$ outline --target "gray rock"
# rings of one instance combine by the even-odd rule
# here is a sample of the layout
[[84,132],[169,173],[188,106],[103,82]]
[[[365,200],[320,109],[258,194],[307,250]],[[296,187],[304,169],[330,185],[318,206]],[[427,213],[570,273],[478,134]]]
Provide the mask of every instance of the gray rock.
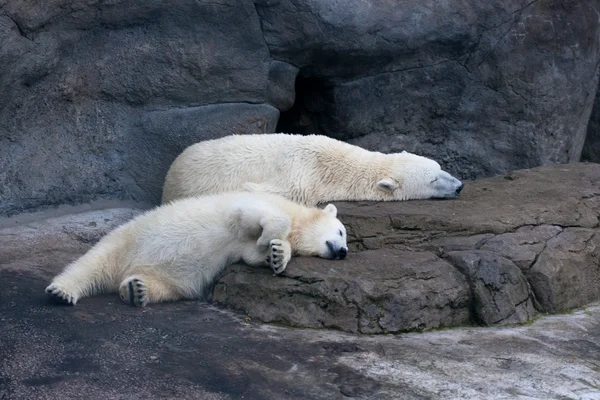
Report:
[[503,173],[510,170],[579,160],[598,82],[598,62],[600,58],[599,27],[595,2],[547,0],[530,2],[525,0],[403,2],[401,7],[385,2],[334,2],[319,0],[257,0],[257,6],[266,40],[274,57],[300,66],[296,111],[282,116],[282,126],[299,131],[322,133],[372,149],[386,152],[406,150],[435,158],[448,170],[465,179]]
[[129,136],[127,143],[130,154],[125,163],[125,168],[133,184],[128,188],[135,198],[159,204],[161,199],[164,180],[169,167],[176,157],[187,147],[201,140],[210,140],[233,134],[254,134],[273,131],[280,113],[277,109],[269,105],[255,105],[237,103],[233,104],[222,104],[147,112],[142,116],[140,134]]
[[473,304],[475,316],[478,321],[486,325],[520,323],[529,321],[535,316],[534,299],[527,281],[520,269],[510,260],[487,251],[452,251],[447,254],[448,260],[464,274],[470,286],[473,299]]
[[[597,397],[599,382],[597,371],[600,354],[600,306],[596,305],[567,315],[544,317],[527,326],[506,328],[458,328],[433,332],[386,335],[358,335],[326,330],[289,328],[262,324],[246,317],[194,300],[149,306],[143,311],[121,303],[117,295],[98,296],[81,301],[74,308],[49,303],[43,291],[48,282],[44,277],[53,273],[54,255],[37,248],[42,263],[30,266],[15,259],[15,265],[24,265],[21,270],[10,269],[0,261],[0,383],[0,399],[26,400],[46,397],[80,399],[100,398],[189,399],[225,400],[241,398],[256,399],[345,399],[351,396],[357,399],[444,399],[455,398],[468,399],[524,397],[550,399],[576,398],[591,399]],[[66,244],[67,238],[53,243]]]
[[506,257],[516,264],[520,269],[527,273],[533,263],[546,246],[547,241],[561,233],[564,230],[558,226],[548,225],[541,225],[539,226],[526,226],[518,229],[514,232],[502,234],[489,239],[480,247],[483,250],[491,251]]
[[[268,98],[270,103],[282,111],[287,111],[292,107],[295,101],[295,79],[299,70],[296,66],[281,61],[273,60],[270,65],[269,72]],[[275,127],[268,131],[269,132],[275,132]]]
[[[42,8],[21,1],[11,0],[0,3],[0,63],[3,67],[0,79],[0,216],[51,205],[80,203],[98,199],[131,199],[148,202],[158,200],[167,165],[187,144],[232,133],[261,133],[274,130],[279,115],[272,106],[265,104],[270,96],[286,97],[280,91],[294,83],[291,74],[270,74],[271,58],[263,37],[255,8],[250,1],[184,0],[176,5],[155,0],[135,2],[50,1]],[[171,117],[148,116],[160,111],[172,112]],[[216,103],[229,103],[218,107],[198,108]],[[148,117],[153,128],[148,130]],[[262,128],[254,125],[262,120]]]
[[572,228],[567,228],[554,238],[550,239],[534,264],[526,274],[538,301],[540,302],[543,311],[554,313],[571,309],[588,303],[593,299],[600,299],[600,238],[598,229]]
[[273,277],[271,271],[265,268],[254,268],[242,265],[233,266],[220,278],[214,288],[213,301],[244,312],[251,317],[268,322],[279,322],[294,326],[318,328],[334,328],[349,332],[372,333],[388,333],[463,325],[469,323],[469,291],[464,277],[448,263],[427,252],[406,252],[394,250],[360,251],[342,262],[335,262],[304,257],[293,259],[281,276]]
[[[1,0],[0,5],[0,63],[3,67],[0,81],[0,216],[61,204],[75,204],[101,199],[127,199],[155,203],[167,164],[185,144],[235,132],[251,133],[284,130],[325,133],[380,152],[410,150],[436,159],[457,176],[467,178],[503,173],[511,169],[578,160],[596,91],[600,43],[593,1],[525,0],[403,2],[402,7],[386,2],[307,0],[223,0],[183,0],[173,4],[159,0],[106,2],[52,0],[42,8],[17,0]],[[229,112],[210,107],[198,112],[199,107],[230,103]],[[263,120],[265,128],[255,129],[255,120]],[[173,117],[147,117],[165,112]],[[280,121],[273,108],[285,112]]]
[[[352,252],[343,262],[308,258],[293,259],[284,276],[273,277],[268,268],[252,268],[238,265],[230,267],[215,285],[214,300],[261,320],[315,328],[326,327],[361,333],[383,333],[461,325],[476,322],[487,324],[519,323],[534,317],[537,311],[554,312],[567,310],[600,300],[600,284],[598,231],[600,166],[593,164],[573,164],[515,172],[507,177],[492,178],[469,183],[460,199],[440,202],[415,201],[396,203],[337,203],[341,220],[347,225]],[[7,269],[35,276],[42,274],[45,280],[83,253],[104,234],[149,206],[111,201],[85,207],[64,207],[59,210],[0,219],[0,261]],[[187,110],[179,112],[160,112],[148,115],[145,129],[151,132],[153,118],[173,126],[174,131],[192,129],[195,112]]]
[[149,207],[145,204],[140,204],[105,202],[101,202],[97,207],[78,207],[70,210],[63,215],[55,210],[38,216],[32,219],[15,217],[3,219],[0,224],[0,263],[3,271],[16,271],[33,276],[42,277],[49,281],[53,275],[57,274],[68,264],[83,254],[105,235],[120,225],[126,222]]
[[[515,231],[524,226],[550,225],[592,228],[598,228],[598,216],[600,212],[600,164],[574,163],[516,171],[501,177],[488,178],[466,183],[465,188],[459,198],[448,201],[420,201],[371,203],[367,202],[336,202],[340,217],[348,228],[350,245],[354,249],[366,248],[371,249],[386,247],[414,247],[434,251],[438,239],[460,237],[488,234],[501,234]],[[536,232],[548,229],[552,231],[557,228],[536,228]],[[473,244],[477,243],[484,237],[477,237]]]

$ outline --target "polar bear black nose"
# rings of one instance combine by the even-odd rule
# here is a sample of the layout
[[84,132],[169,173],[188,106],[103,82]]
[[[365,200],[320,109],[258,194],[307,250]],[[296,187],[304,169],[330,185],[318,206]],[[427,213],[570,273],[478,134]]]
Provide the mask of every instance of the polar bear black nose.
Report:
[[460,193],[464,187],[464,183],[460,183],[462,184],[456,189],[456,193],[457,195],[460,194]]
[[347,249],[343,247],[341,249],[340,247],[339,253],[338,255],[340,260],[344,259],[346,257],[347,253]]

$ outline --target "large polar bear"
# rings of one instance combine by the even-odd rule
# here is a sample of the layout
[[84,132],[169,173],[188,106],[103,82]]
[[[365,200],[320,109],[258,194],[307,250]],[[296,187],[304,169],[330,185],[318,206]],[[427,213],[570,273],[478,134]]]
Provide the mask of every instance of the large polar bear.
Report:
[[347,252],[345,228],[336,217],[336,207],[331,204],[322,209],[304,207],[279,196],[263,193],[232,192],[224,194],[180,200],[157,208],[139,216],[110,233],[80,258],[65,268],[46,289],[47,293],[61,301],[75,305],[80,298],[104,292],[119,292],[122,301],[139,307],[158,302],[201,297],[205,289],[227,265],[241,261],[251,265],[269,265],[277,275],[282,272],[293,254],[343,260]]
[[310,206],[335,200],[375,200],[382,201],[457,197],[464,185],[460,181],[441,169],[438,163],[430,159],[405,152],[390,154],[368,151],[359,147],[320,135],[261,134],[257,135],[236,135],[194,144],[183,151],[172,164],[167,174],[161,202],[166,203],[175,199],[238,190],[259,191],[281,195],[291,200]]

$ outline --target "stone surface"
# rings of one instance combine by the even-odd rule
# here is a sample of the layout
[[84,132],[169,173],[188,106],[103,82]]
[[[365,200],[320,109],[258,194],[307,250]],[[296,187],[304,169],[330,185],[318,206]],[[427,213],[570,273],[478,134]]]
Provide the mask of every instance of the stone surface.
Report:
[[[491,178],[469,183],[459,199],[444,201],[415,201],[391,203],[337,203],[341,220],[347,225],[351,252],[343,262],[308,258],[294,258],[284,274],[275,278],[267,268],[254,268],[238,265],[229,267],[215,285],[213,300],[247,314],[253,319],[301,327],[332,328],[355,333],[388,333],[472,324],[497,325],[527,322],[541,312],[550,313],[561,312],[600,300],[600,245],[598,219],[600,212],[600,164],[572,164],[515,172],[505,177]],[[85,207],[67,207],[57,211],[0,219],[0,261],[6,271],[30,271],[47,281],[63,267],[83,253],[106,232],[148,207],[142,203],[124,204],[114,201]]]
[[600,242],[599,231],[580,228],[567,228],[562,232],[548,241],[545,248],[527,273],[530,281],[543,310],[547,312],[565,311],[594,299],[600,298]]
[[[488,325],[527,322],[540,312],[553,313],[567,310],[600,300],[600,243],[598,238],[600,209],[600,165],[581,163],[516,171],[507,176],[484,179],[468,183],[460,197],[451,201],[367,202],[337,202],[339,216],[347,228],[351,252],[341,265],[327,261],[293,260],[281,281],[272,281],[269,272],[240,267],[225,275],[216,285],[214,299],[256,318],[307,327],[333,327],[352,332],[389,332],[464,324],[467,320]],[[440,260],[445,259],[462,273],[469,287],[470,319],[455,314],[452,318],[439,319],[443,310],[425,304],[441,294],[446,294],[451,282],[445,275],[432,277],[428,269],[432,264],[447,265]],[[462,308],[449,307],[453,314],[462,313]],[[390,320],[378,318],[383,313],[395,322],[388,324]],[[415,279],[408,279],[406,274],[415,274]],[[422,256],[432,257],[424,264]],[[414,311],[421,319],[412,317]],[[447,270],[436,267],[439,272]]]
[[486,325],[516,323],[522,323],[530,320],[537,314],[534,305],[534,296],[525,277],[519,268],[511,261],[494,253],[483,251],[452,251],[447,254],[448,260],[460,270],[467,278],[473,298],[472,303],[476,320]]
[[83,254],[103,236],[118,226],[129,220],[147,208],[145,204],[102,202],[94,207],[79,207],[69,210],[63,215],[55,211],[36,216],[32,219],[20,217],[6,218],[0,220],[0,264],[2,268],[0,274],[9,271],[14,271],[48,279],[57,274],[69,263]]
[[423,1],[404,1],[401,7],[389,2],[298,0],[256,0],[266,40],[273,56],[300,66],[295,111],[282,116],[281,127],[293,130],[324,133],[372,149],[386,152],[406,150],[435,158],[449,171],[465,179],[503,173],[509,170],[579,160],[598,83],[598,63],[600,59],[598,3],[594,1],[563,0]]
[[[270,97],[282,97],[280,88],[289,86],[289,74],[271,74],[271,60],[254,6],[250,1],[183,0],[174,4],[161,1],[49,1],[43,6],[18,0],[0,1],[0,64],[4,65],[0,79],[0,181],[0,216],[49,205],[84,202],[96,199],[130,199],[148,202],[157,202],[167,166],[187,146],[198,141],[234,133],[261,133],[275,130],[279,112],[268,103]],[[284,82],[269,82],[270,74],[276,80],[281,75]],[[280,106],[283,99],[272,103]]]
[[[45,398],[163,399],[167,398],[220,400],[239,399],[371,399],[378,398],[468,399],[524,397],[542,399],[596,399],[600,385],[597,362],[600,357],[600,306],[596,305],[569,315],[545,317],[527,326],[512,328],[456,329],[416,334],[384,335],[354,335],[325,330],[304,330],[265,325],[197,301],[182,302],[154,305],[142,310],[121,303],[117,295],[104,295],[83,300],[74,307],[67,307],[48,302],[43,290],[59,261],[49,254],[38,265],[26,265],[20,270],[8,269],[0,263],[0,398],[14,400]],[[65,237],[54,244],[76,239]]]
[[270,270],[242,265],[231,267],[218,281],[214,288],[213,301],[228,305],[264,322],[278,322],[293,326],[320,328],[334,328],[349,332],[372,333],[390,333],[470,324],[470,292],[464,277],[451,265],[428,252],[406,252],[394,250],[379,250],[356,253],[347,260],[336,262],[305,257],[293,259],[280,277],[274,278]]
[[154,0],[136,1],[51,0],[40,4],[19,0],[1,0],[0,5],[0,66],[0,216],[61,204],[77,204],[99,199],[126,199],[156,203],[167,166],[185,146],[195,142],[234,133],[259,133],[280,130],[323,133],[383,152],[409,150],[437,159],[447,170],[464,179],[501,173],[517,168],[579,160],[596,91],[599,55],[598,6],[594,0],[502,0],[404,1],[401,7],[392,2],[308,0],[182,0],[175,3]]
[[560,227],[598,228],[600,212],[600,164],[586,163],[569,164],[515,171],[503,176],[467,182],[459,198],[449,201],[420,201],[372,203],[366,202],[337,202],[338,211],[349,232],[349,239],[354,249],[375,249],[383,247],[400,247],[413,246],[430,250],[438,248],[438,240],[450,237],[468,237],[478,235],[473,242],[484,239],[486,234],[501,234],[515,231],[524,226],[553,225]]

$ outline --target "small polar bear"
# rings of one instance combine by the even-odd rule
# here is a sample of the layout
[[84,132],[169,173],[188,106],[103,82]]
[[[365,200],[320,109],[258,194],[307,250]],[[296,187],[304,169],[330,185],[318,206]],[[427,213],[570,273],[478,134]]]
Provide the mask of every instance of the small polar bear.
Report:
[[105,292],[118,292],[123,302],[142,307],[150,303],[202,297],[205,290],[226,266],[241,261],[253,266],[269,266],[279,275],[285,268],[292,255],[315,256],[331,259],[342,259],[347,255],[346,229],[336,217],[337,209],[331,203],[323,209],[305,207],[278,196],[264,193],[230,192],[224,194],[180,200],[144,213],[108,234],[83,256],[66,267],[46,289],[47,293],[58,300],[75,305],[81,298]]
[[350,201],[367,200],[384,201],[457,197],[464,186],[462,182],[441,169],[438,163],[430,159],[406,152],[390,154],[368,151],[362,148],[320,135],[260,134],[256,135],[235,135],[194,144],[183,151],[171,165],[164,184],[162,202],[166,203],[181,198],[240,190],[278,194],[293,201],[310,206],[331,201]]

